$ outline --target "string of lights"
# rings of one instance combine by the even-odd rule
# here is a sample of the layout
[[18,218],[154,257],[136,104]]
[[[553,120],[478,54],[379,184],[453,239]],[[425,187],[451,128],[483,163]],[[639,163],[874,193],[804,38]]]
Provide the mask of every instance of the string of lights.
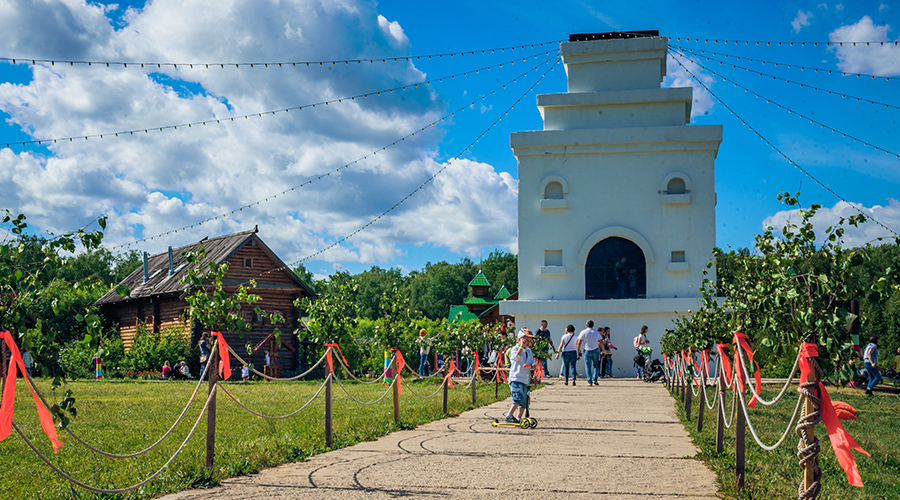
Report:
[[64,137],[45,139],[36,139],[25,141],[7,142],[5,147],[31,145],[56,144],[60,142],[70,142],[93,139],[129,137],[135,134],[154,132],[174,131],[181,127],[182,129],[215,124],[229,123],[242,119],[258,118],[307,109],[312,109],[318,106],[326,106],[387,94],[417,88],[421,85],[432,85],[436,82],[442,83],[446,80],[454,80],[458,77],[465,77],[485,71],[490,71],[497,68],[502,68],[504,64],[512,65],[520,61],[524,62],[530,59],[535,59],[558,52],[558,48],[520,58],[513,59],[487,66],[445,76],[433,78],[411,84],[344,97],[336,98],[313,103],[228,117],[152,127],[139,127],[134,129],[114,132]]
[[816,91],[825,92],[829,95],[833,95],[843,98],[885,107],[889,108],[900,109],[900,106],[895,105],[862,97],[852,95],[837,91],[827,89],[813,85],[792,80],[766,73],[742,66],[726,62],[707,56],[693,54],[697,57],[703,58],[711,62],[717,62],[721,65],[725,65],[730,66],[735,69],[742,70],[775,80],[798,86],[801,88],[810,89]]
[[834,133],[840,134],[845,138],[851,139],[868,147],[900,159],[900,153],[893,152],[859,138],[836,129],[802,113],[796,111],[778,102],[768,98],[721,74],[700,63],[693,59],[688,58],[699,67],[720,78],[724,81],[731,83],[734,87],[742,89],[747,93],[753,95],[757,98],[764,99],[767,103],[772,104],[800,118],[808,121]]
[[710,43],[717,44],[721,43],[726,45],[730,43],[735,45],[756,46],[770,46],[774,45],[780,47],[784,46],[795,47],[795,46],[804,47],[808,46],[817,47],[821,45],[827,47],[837,46],[840,47],[849,46],[853,47],[888,46],[896,46],[900,45],[900,41],[793,41],[770,41],[748,40],[736,40],[682,37],[676,37],[675,40],[679,42],[683,40],[689,43]]
[[164,67],[196,69],[235,68],[253,69],[259,67],[266,68],[288,68],[322,66],[331,66],[370,63],[406,62],[447,58],[504,53],[510,51],[542,48],[546,45],[558,45],[565,40],[554,40],[535,43],[464,51],[379,58],[341,59],[333,60],[291,61],[226,62],[192,62],[186,63],[164,62],[83,60],[52,59],[21,57],[0,57],[0,62],[8,62],[12,64],[29,64],[33,66],[39,63],[53,66],[60,64],[72,66],[79,65],[102,68],[119,67],[126,68],[130,65],[134,68],[155,68],[160,69]]
[[402,199],[376,217],[346,236],[340,238],[332,244],[289,265],[278,269],[267,271],[266,274],[294,266],[324,253],[358,234],[379,221],[401,205],[429,184],[433,182],[436,177],[450,167],[456,159],[460,158],[485,136],[489,132],[523,100],[543,79],[547,74],[555,68],[559,61],[558,59],[511,105],[493,122],[471,142],[457,154],[451,158],[438,170]]
[[795,64],[748,57],[712,51],[701,50],[697,51],[673,44],[669,44],[670,48],[704,57],[706,53],[716,56],[720,56],[726,59],[730,58],[734,58],[739,61],[743,60],[764,65],[768,64],[777,67],[782,66],[791,69],[798,69],[801,71],[811,70],[815,73],[822,72],[829,75],[838,74],[842,76],[854,76],[859,78],[883,79],[890,82],[891,77],[859,73],[846,72],[829,69],[813,67]]
[[839,200],[846,203],[859,213],[883,228],[895,236],[900,238],[900,234],[875,218],[870,214],[865,213],[855,204],[847,200],[815,177],[806,169],[794,161],[785,153],[758,131],[723,101],[699,78],[679,59],[679,55],[690,61],[697,63],[682,53],[670,52],[677,63],[703,88],[720,104],[732,114],[738,120],[761,140],[789,163],[827,192]]
[[302,188],[312,183],[323,179],[377,155],[378,152],[384,151],[405,141],[428,129],[433,127],[463,111],[470,109],[477,102],[485,100],[487,96],[493,95],[555,59],[558,59],[558,51],[552,51],[557,53],[534,67],[501,84],[492,90],[457,108],[424,126],[386,145],[363,156],[282,191],[226,212],[210,217],[194,224],[188,225],[126,243],[109,247],[110,250],[129,247],[138,243],[148,241],[202,225],[209,222],[223,218],[272,200],[280,196]]

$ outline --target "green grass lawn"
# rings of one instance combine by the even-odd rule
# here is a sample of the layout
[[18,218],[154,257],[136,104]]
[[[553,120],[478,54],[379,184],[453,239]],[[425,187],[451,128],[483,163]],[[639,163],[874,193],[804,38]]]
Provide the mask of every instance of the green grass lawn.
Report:
[[[205,469],[206,423],[205,416],[183,451],[158,478],[138,489],[123,495],[97,495],[71,484],[57,475],[33,453],[15,431],[0,444],[0,499],[126,498],[152,498],[166,493],[212,484],[221,479],[304,458],[325,451],[324,430],[324,392],[303,411],[285,420],[265,420],[247,413],[220,391],[217,400],[215,469],[210,473]],[[141,450],[155,441],[172,425],[188,400],[196,382],[78,381],[67,384],[76,396],[78,415],[69,427],[89,443],[108,452],[126,454]],[[124,487],[139,482],[159,469],[181,444],[199,414],[206,399],[205,383],[185,417],[168,439],[155,449],[140,457],[128,459],[111,459],[87,450],[64,431],[59,434],[65,445],[56,456],[37,419],[37,413],[26,385],[21,380],[17,386],[15,422],[38,448],[63,470],[85,484],[108,489]],[[363,406],[351,401],[335,382],[333,392],[333,436],[335,449],[373,439],[402,428],[409,428],[443,417],[441,392],[431,399],[423,400],[404,390],[401,400],[401,424],[394,423],[392,399],[390,395],[374,406]],[[256,382],[227,384],[228,391],[254,411],[275,416],[290,413],[306,403],[320,387],[322,381],[276,383]],[[382,384],[344,383],[348,391],[363,402],[374,401],[388,388]],[[449,393],[449,412],[456,414],[471,408],[471,392],[457,384]],[[493,384],[478,384],[478,406],[495,402]],[[421,395],[429,395],[438,388],[440,380],[414,382],[413,388]],[[48,381],[38,380],[37,385],[50,402],[61,399],[58,391],[51,391]],[[508,387],[500,386],[499,399],[509,397]]]
[[[833,401],[845,401],[859,411],[858,421],[841,421],[844,427],[860,446],[873,456],[868,457],[858,452],[854,454],[865,488],[850,487],[834,455],[824,424],[817,425],[815,432],[820,441],[819,463],[823,473],[820,499],[900,499],[900,397],[879,392],[872,398],[865,397],[862,390],[827,387]],[[746,484],[743,490],[737,490],[734,472],[734,427],[726,430],[724,450],[720,455],[715,453],[716,411],[706,410],[703,433],[696,433],[699,398],[695,397],[692,402],[692,421],[686,422],[683,405],[678,404],[681,417],[696,444],[701,450],[699,457],[708,463],[717,475],[720,489],[726,499],[747,499],[796,498],[802,475],[796,455],[797,444],[799,439],[793,431],[778,449],[768,453],[757,445],[748,429],[746,433]],[[757,405],[757,409],[749,409],[750,420],[763,442],[770,446],[780,438],[791,418],[798,396],[795,384],[780,402],[772,406]],[[763,397],[770,400],[779,392],[782,386],[763,386]],[[730,412],[731,398],[728,394],[725,407]],[[715,396],[711,387],[708,391],[709,398]]]

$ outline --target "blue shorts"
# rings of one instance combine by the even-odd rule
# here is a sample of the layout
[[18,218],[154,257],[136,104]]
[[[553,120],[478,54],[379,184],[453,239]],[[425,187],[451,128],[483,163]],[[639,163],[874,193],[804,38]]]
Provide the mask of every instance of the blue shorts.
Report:
[[529,387],[527,384],[521,382],[511,381],[509,383],[511,391],[513,403],[519,405],[520,407],[527,408],[527,398]]

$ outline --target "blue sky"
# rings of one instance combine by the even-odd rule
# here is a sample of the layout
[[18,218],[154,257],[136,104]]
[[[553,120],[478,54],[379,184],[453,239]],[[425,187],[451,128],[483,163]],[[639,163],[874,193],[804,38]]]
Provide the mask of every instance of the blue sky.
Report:
[[[669,74],[664,86],[694,86],[694,124],[722,124],[725,132],[717,163],[717,243],[723,247],[746,247],[766,223],[778,226],[791,216],[775,199],[781,190],[802,191],[801,201],[826,207],[816,223],[823,226],[861,209],[894,231],[900,231],[900,143],[897,124],[900,108],[900,4],[893,2],[766,2],[723,7],[721,2],[642,2],[639,9],[622,2],[512,2],[228,1],[104,3],[12,0],[0,5],[0,58],[94,61],[86,64],[0,62],[0,162],[3,208],[26,213],[37,230],[59,232],[79,227],[103,213],[110,217],[106,240],[114,252],[137,248],[154,253],[203,238],[259,226],[262,238],[287,262],[302,260],[320,277],[341,268],[357,272],[374,265],[412,270],[431,262],[486,255],[494,248],[516,251],[516,161],[509,147],[509,133],[543,127],[534,96],[566,91],[565,74],[556,56],[557,42],[574,33],[653,29],[670,38]],[[847,244],[862,244],[892,234],[881,226],[869,224],[847,236]],[[262,67],[255,62],[360,61],[364,63]],[[184,67],[187,63],[241,63],[238,67]],[[83,138],[39,145],[14,142],[70,137]],[[693,81],[677,59],[705,83]],[[825,46],[828,41],[871,42]],[[129,62],[107,68],[103,61]],[[182,63],[177,67],[145,63]]]

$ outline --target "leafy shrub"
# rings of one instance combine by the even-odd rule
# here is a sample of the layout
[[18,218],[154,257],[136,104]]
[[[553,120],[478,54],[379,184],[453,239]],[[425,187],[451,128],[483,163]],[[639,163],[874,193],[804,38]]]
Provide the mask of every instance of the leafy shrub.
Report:
[[183,359],[193,367],[194,356],[190,345],[189,331],[187,327],[174,325],[164,327],[160,333],[154,333],[147,330],[146,325],[140,324],[134,338],[134,342],[130,350],[126,352],[120,366],[124,372],[146,372],[161,369],[165,360],[173,363]]

